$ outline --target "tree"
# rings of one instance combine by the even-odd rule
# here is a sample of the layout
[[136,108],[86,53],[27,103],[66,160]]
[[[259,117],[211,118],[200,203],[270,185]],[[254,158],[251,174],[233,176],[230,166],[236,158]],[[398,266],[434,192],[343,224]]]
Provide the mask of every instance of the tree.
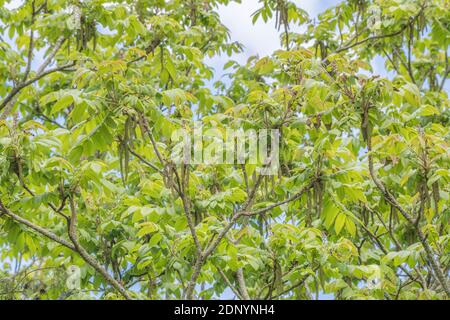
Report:
[[[281,33],[281,48],[268,57],[251,57],[246,65],[228,62],[229,80],[208,85],[214,74],[204,57],[240,52],[241,45],[231,41],[216,11],[219,4],[227,5],[230,0],[108,1],[29,0],[10,10],[0,0],[0,78],[0,189],[1,249],[0,297],[8,299],[32,298],[53,299],[88,298],[115,299],[211,299],[230,289],[237,299],[315,299],[325,292],[337,299],[447,299],[450,294],[449,270],[450,114],[446,79],[450,71],[448,60],[450,4],[445,0],[379,1],[349,0],[326,10],[315,20],[293,2],[282,0],[264,0],[252,19],[274,20]],[[176,162],[171,156],[180,146],[171,139],[178,129],[193,132],[193,120],[200,121],[204,128],[225,132],[228,128],[279,130],[279,169],[272,175],[263,175],[253,163],[212,164]],[[370,64],[377,55],[385,59],[391,78],[374,75]],[[80,288],[67,288],[64,274],[70,266],[80,271]],[[293,25],[304,26],[306,33],[292,32]],[[204,140],[204,147],[213,146],[214,140]]]

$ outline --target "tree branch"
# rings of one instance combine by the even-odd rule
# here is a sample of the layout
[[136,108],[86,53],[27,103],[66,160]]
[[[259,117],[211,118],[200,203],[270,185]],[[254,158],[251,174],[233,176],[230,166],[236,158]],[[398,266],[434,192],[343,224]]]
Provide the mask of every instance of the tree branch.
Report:
[[[300,286],[304,284],[311,274],[307,274],[298,282],[287,289],[282,291],[282,292],[273,297],[273,299],[276,299],[283,295]],[[312,271],[316,272],[319,268],[320,267],[317,267]]]
[[22,82],[26,81],[28,77],[31,67],[34,45],[34,31],[33,26],[35,18],[36,13],[35,10],[35,1],[33,0],[32,3],[32,14],[31,18],[30,35],[30,39],[29,43],[27,59],[27,63],[24,75],[22,79]]
[[[221,230],[216,238],[212,241],[210,245],[206,247],[203,253],[197,260],[194,266],[194,271],[189,282],[187,291],[186,296],[187,299],[192,299],[196,281],[200,273],[201,268],[206,260],[213,252],[240,217],[244,216],[248,216],[255,215],[245,211],[251,206],[253,201],[256,191],[260,184],[262,180],[262,175],[259,175],[257,180],[241,210],[237,211],[233,216],[228,224]],[[280,205],[293,201],[297,199],[313,185],[317,178],[311,181],[308,185],[303,188],[295,195],[286,200],[262,209],[255,211],[255,214],[260,214],[268,211]]]
[[216,268],[218,272],[224,280],[225,282],[228,286],[231,289],[238,299],[243,300],[245,300],[244,299],[241,294],[237,289],[230,281],[226,275],[221,268],[216,266]]
[[36,72],[37,75],[39,75],[43,73],[46,68],[51,62],[65,41],[67,39],[63,36],[62,36],[58,38],[50,53],[40,66],[38,68]]
[[439,87],[439,91],[442,91],[444,87],[445,83],[450,72],[450,69],[448,55],[447,50],[446,48],[445,57],[445,71],[443,76]]
[[241,212],[240,214],[244,216],[250,216],[259,215],[271,210],[282,205],[296,200],[299,198],[308,190],[313,186],[316,179],[313,179],[308,185],[304,187],[298,192],[294,195],[285,200],[282,201],[260,209],[248,212]]

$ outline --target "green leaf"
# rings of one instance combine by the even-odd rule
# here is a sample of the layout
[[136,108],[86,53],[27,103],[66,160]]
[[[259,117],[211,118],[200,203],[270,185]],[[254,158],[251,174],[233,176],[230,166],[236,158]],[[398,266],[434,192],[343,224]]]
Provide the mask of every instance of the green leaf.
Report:
[[341,213],[337,215],[334,227],[335,229],[336,234],[339,235],[340,232],[345,224],[347,219],[346,220],[346,215],[342,213]]

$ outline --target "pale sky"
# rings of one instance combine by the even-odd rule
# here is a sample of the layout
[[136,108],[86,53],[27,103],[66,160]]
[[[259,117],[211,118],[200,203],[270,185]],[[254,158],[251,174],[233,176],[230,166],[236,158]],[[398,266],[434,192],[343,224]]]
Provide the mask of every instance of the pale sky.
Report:
[[[210,84],[222,78],[223,73],[223,65],[231,59],[244,64],[250,56],[257,55],[261,57],[269,55],[280,48],[280,34],[275,28],[274,21],[269,21],[265,23],[260,19],[253,25],[251,14],[261,7],[259,0],[241,0],[241,3],[232,2],[227,5],[219,5],[218,12],[223,23],[229,28],[232,41],[238,41],[245,47],[242,53],[229,57],[225,55],[206,60],[208,64],[214,68],[215,72],[215,77]],[[337,5],[342,0],[295,0],[294,3],[298,6],[307,11],[311,18],[316,17],[327,8]],[[379,58],[372,60],[372,66],[376,74],[386,75],[384,68],[384,60]],[[18,7],[24,0],[13,0],[5,5],[9,9]],[[293,26],[290,31],[300,32],[304,32],[304,29]],[[39,57],[39,53],[35,56]]]

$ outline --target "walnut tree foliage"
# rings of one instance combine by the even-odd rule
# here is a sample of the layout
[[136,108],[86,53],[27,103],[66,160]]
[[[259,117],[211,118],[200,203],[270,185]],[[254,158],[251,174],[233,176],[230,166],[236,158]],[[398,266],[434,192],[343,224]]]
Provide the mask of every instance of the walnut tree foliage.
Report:
[[[447,78],[449,74],[450,8],[449,0],[346,0],[313,19],[291,0],[260,0],[259,9],[247,15],[274,25],[280,33],[281,47],[268,57],[251,57],[244,66],[232,61],[226,64],[227,79],[210,84],[215,72],[206,62],[208,57],[232,55],[244,49],[232,41],[217,12],[218,6],[229,4],[230,0],[25,0],[13,8],[4,0],[0,1],[0,299],[209,299],[223,297],[242,299],[315,299],[326,293],[338,299],[447,299],[450,294],[449,268],[450,264],[450,117]],[[209,128],[280,129],[280,169],[275,176],[261,176],[252,165],[174,164],[169,155],[176,146],[170,138],[176,128],[190,128],[194,118]],[[68,266],[80,267],[80,288],[67,288]],[[374,58],[383,59],[390,78],[374,75],[370,66]]]

